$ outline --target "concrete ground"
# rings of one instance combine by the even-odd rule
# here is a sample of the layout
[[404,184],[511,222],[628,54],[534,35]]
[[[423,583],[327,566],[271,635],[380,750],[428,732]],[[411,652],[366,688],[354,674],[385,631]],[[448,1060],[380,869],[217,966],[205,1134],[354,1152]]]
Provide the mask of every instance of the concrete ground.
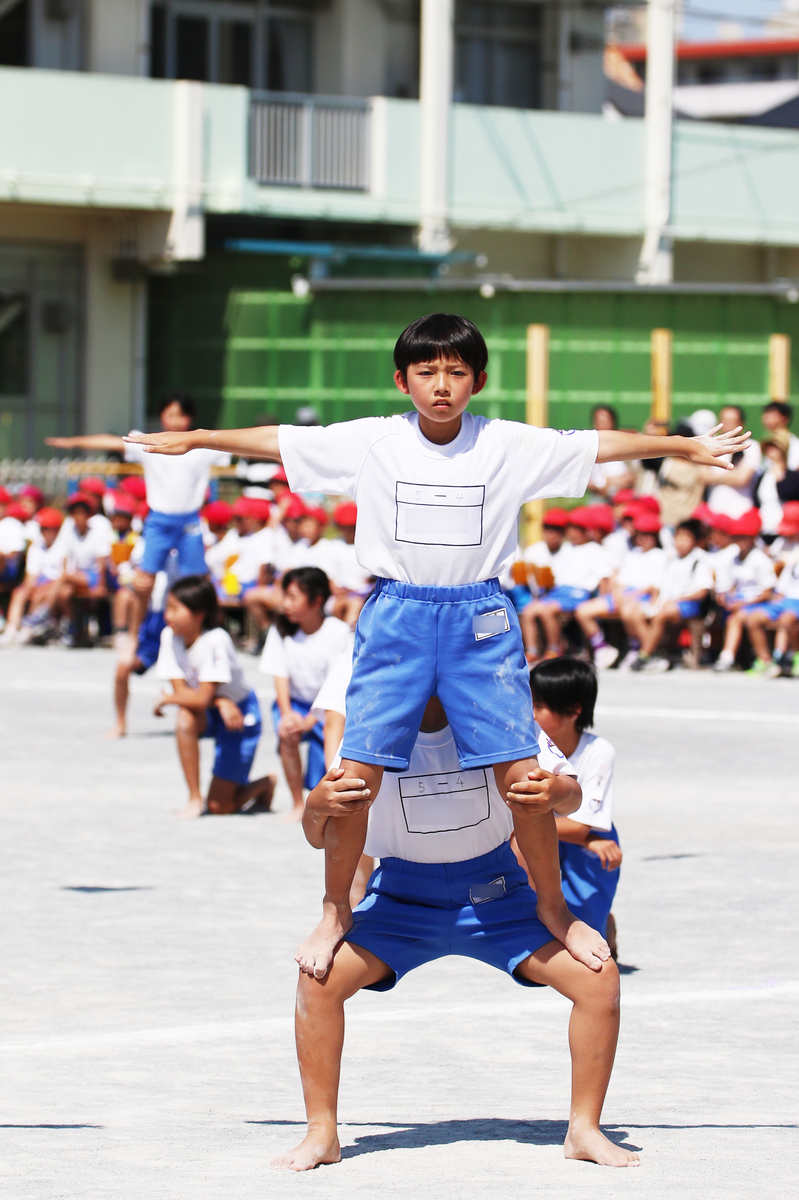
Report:
[[[799,826],[799,682],[674,673],[662,678],[603,675],[596,728],[618,747],[616,817],[625,853],[616,911],[624,979],[622,1038],[604,1119],[609,1136],[641,1149],[641,1168],[622,1172],[563,1160],[561,1148],[569,1108],[568,1005],[550,992],[523,990],[497,972],[459,958],[429,965],[388,994],[364,994],[351,1001],[342,1088],[344,1162],[300,1177],[271,1171],[269,1156],[299,1139],[303,1112],[292,1044],[293,949],[319,912],[322,859],[280,815],[178,821],[184,788],[168,723],[149,715],[157,684],[148,677],[134,684],[130,738],[114,744],[100,738],[110,719],[111,653],[26,649],[0,655],[3,844],[0,1186],[12,1200],[144,1200],[276,1197],[592,1197],[795,1197],[799,1169],[795,867]],[[272,737],[264,737],[257,765],[275,768]],[[248,658],[246,668],[264,695],[268,684]]]

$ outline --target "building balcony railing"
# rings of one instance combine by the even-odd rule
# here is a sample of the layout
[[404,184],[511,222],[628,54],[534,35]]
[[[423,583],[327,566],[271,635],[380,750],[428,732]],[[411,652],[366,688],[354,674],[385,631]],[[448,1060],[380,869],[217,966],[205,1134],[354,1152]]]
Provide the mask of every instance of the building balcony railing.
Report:
[[249,129],[249,176],[261,185],[367,191],[370,187],[370,106],[368,101],[354,98],[332,98],[281,93],[252,92],[250,102]]

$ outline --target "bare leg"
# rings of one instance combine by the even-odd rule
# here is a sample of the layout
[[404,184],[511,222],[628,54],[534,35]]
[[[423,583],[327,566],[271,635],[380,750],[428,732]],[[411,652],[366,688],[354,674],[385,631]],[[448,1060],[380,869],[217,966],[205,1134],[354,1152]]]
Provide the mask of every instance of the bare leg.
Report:
[[7,615],[7,622],[5,630],[6,639],[10,641],[10,635],[19,630],[29,600],[33,608],[32,600],[34,588],[24,583],[13,590],[9,604]]
[[659,646],[667,626],[671,620],[671,608],[667,607],[655,615],[647,629],[640,638],[642,655],[651,656]]
[[304,809],[303,790],[303,778],[302,765],[299,744],[280,738],[279,745],[279,753],[288,786],[292,796],[293,806],[291,813],[284,819],[295,822],[302,819]]
[[301,972],[298,983],[295,1022],[295,1036],[308,1124],[307,1134],[297,1147],[272,1159],[273,1168],[305,1171],[324,1163],[337,1163],[341,1157],[337,1131],[337,1111],[341,1058],[345,1032],[344,1002],[362,987],[385,978],[390,972],[388,967],[368,951],[344,942],[338,949],[326,977],[320,980]]
[[629,638],[637,640],[641,644],[648,630],[648,623],[638,602],[622,605],[620,615],[626,631]]
[[[322,920],[310,936],[300,946],[295,957],[302,971],[319,979],[328,971],[335,949],[352,924],[350,894],[365,844],[368,819],[368,808],[345,816],[328,818],[324,831],[325,871],[325,891]],[[348,778],[362,778],[373,802],[379,791],[383,773],[383,767],[343,760],[341,764]]]
[[133,577],[133,589],[137,603],[131,607],[128,631],[135,647],[139,627],[144,619],[152,593],[155,581],[155,576],[138,568]]
[[523,637],[523,644],[526,652],[537,654],[539,649],[538,642],[538,633],[536,615],[538,610],[535,601],[525,607],[519,614],[519,619]]
[[577,606],[574,614],[584,634],[589,641],[602,633],[601,627],[596,619],[597,616],[608,616],[608,606],[605,597],[601,596],[593,599],[587,600]]
[[[610,951],[604,938],[589,926],[575,917],[567,907],[562,893],[556,823],[552,811],[542,813],[527,805],[520,805],[517,800],[512,806],[516,839],[519,850],[535,883],[538,916],[547,929],[565,946],[573,957],[595,972],[601,970],[602,964],[610,958]],[[514,782],[526,781],[528,772],[537,768],[537,760],[533,758],[512,763],[497,764],[494,768],[498,788],[504,798],[516,801],[509,789]]]
[[598,972],[589,971],[570,956],[558,942],[553,940],[517,967],[518,974],[537,983],[549,985],[574,1002],[569,1027],[569,1043],[572,1061],[572,1092],[569,1125],[564,1147],[565,1157],[616,1167],[636,1166],[640,1162],[637,1155],[614,1144],[600,1130],[599,1121],[614,1061],[619,1025],[619,976],[615,963],[607,960]]
[[756,609],[746,620],[746,625],[755,655],[765,663],[771,663],[771,654],[764,626],[768,623],[768,616],[764,613],[758,613]]
[[734,659],[739,647],[744,627],[744,614],[739,610],[730,614],[727,621],[723,652]]
[[212,778],[206,802],[207,813],[214,815],[230,815],[238,812],[252,799],[260,798],[261,807],[266,811],[270,810],[276,782],[275,775],[268,775],[241,785],[215,776]]
[[129,695],[129,679],[135,663],[128,663],[124,658],[117,662],[114,685],[114,701],[116,712],[116,725],[104,735],[109,739],[126,736],[126,713]]
[[545,631],[547,642],[547,647],[549,651],[559,652],[563,649],[562,626],[559,618],[560,610],[549,605],[543,605],[541,612],[541,620]]
[[364,854],[360,858],[353,883],[350,892],[350,905],[354,910],[364,897],[369,879],[374,870],[375,864],[374,858]]
[[199,739],[206,726],[206,713],[197,713],[187,708],[179,707],[176,725],[176,740],[181,764],[189,791],[188,805],[179,815],[186,818],[193,818],[201,816],[203,811],[203,799],[200,789],[200,768]]

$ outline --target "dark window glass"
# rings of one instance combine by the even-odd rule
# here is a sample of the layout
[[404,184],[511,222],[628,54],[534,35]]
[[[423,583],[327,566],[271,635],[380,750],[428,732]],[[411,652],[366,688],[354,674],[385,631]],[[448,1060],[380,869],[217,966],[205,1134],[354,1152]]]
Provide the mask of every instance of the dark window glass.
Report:
[[455,98],[469,103],[527,108],[535,108],[540,106],[541,40],[541,6],[537,4],[507,3],[492,3],[487,0],[459,0],[456,6],[456,75]]
[[252,65],[252,27],[249,23],[221,21],[219,27],[219,82],[247,86],[251,86]]
[[268,50],[267,54],[268,74],[267,86],[271,91],[308,92],[311,88],[311,26],[309,22],[293,20],[289,18],[276,18],[268,22]]
[[26,346],[27,336],[27,309],[24,297],[16,295],[0,295],[0,395],[24,395],[27,391],[27,363]]
[[176,79],[204,81],[209,80],[209,26],[206,19],[179,16],[175,22],[176,32],[176,68],[175,75]]
[[150,73],[152,78],[166,78],[166,9],[160,5],[155,5],[151,8],[150,17]]
[[0,65],[21,67],[28,65],[28,37],[29,7],[28,0],[21,1],[0,19]]

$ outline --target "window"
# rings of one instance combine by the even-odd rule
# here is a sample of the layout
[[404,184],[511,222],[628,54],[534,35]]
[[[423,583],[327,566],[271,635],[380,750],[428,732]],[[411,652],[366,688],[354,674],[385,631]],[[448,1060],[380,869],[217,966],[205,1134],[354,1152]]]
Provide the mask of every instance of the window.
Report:
[[526,108],[540,107],[542,5],[538,4],[497,0],[456,0],[455,34],[456,44],[455,83],[455,99],[469,103]]
[[28,65],[28,25],[29,21],[28,0],[18,0],[17,4],[2,6],[3,14],[0,18],[0,66],[15,66],[19,67]]

